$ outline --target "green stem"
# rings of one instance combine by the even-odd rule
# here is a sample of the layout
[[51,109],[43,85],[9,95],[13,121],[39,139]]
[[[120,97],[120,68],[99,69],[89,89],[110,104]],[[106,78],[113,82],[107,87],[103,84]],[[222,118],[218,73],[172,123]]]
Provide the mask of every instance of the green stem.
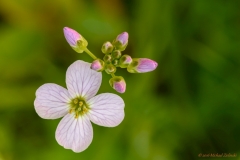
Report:
[[83,50],[91,57],[95,60],[98,58],[91,52],[86,48]]
[[115,77],[115,74],[113,73],[110,75],[113,77]]

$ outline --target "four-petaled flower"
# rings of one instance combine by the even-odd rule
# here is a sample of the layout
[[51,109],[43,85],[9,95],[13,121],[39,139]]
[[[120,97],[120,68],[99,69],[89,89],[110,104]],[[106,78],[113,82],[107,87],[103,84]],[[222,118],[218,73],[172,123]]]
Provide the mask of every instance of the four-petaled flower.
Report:
[[66,75],[66,82],[68,90],[56,84],[50,83],[45,84],[39,87],[36,92],[36,98],[34,102],[35,110],[39,116],[45,119],[54,119],[58,118],[63,117],[58,126],[55,134],[57,142],[62,146],[67,149],[71,149],[75,152],[80,152],[86,149],[90,144],[93,138],[93,131],[92,126],[90,121],[96,124],[107,127],[114,127],[120,124],[124,117],[124,107],[125,105],[123,100],[120,96],[110,93],[103,93],[95,96],[101,84],[102,78],[102,74],[89,68],[91,64],[80,60],[78,60],[68,67]]

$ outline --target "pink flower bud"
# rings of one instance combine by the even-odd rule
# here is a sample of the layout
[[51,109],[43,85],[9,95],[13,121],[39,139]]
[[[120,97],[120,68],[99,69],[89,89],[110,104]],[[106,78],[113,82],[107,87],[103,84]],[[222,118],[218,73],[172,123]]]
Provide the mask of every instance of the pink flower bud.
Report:
[[64,27],[63,31],[64,29],[64,35],[66,39],[70,46],[75,47],[77,46],[77,41],[81,39],[81,35],[79,33],[72,29],[67,27]]
[[116,41],[119,41],[123,47],[125,45],[128,43],[128,38],[129,36],[127,32],[124,32],[122,33],[117,36]]
[[98,72],[100,72],[104,70],[105,63],[103,62],[105,61],[99,60],[101,59],[97,59],[93,61],[90,67],[92,69]]
[[127,67],[128,72],[133,73],[143,73],[152,71],[156,69],[158,65],[158,63],[150,59],[144,58],[133,58],[133,60],[131,64]]
[[117,49],[121,51],[125,50],[125,49],[127,46],[128,42],[128,38],[129,36],[127,32],[122,32],[124,33],[119,34],[115,40],[114,39],[113,43],[116,48]]
[[122,68],[127,68],[129,64],[130,65],[132,61],[132,60],[131,56],[127,55],[123,55],[119,60],[119,66]]
[[116,76],[112,78],[109,80],[109,82],[111,87],[115,90],[120,93],[124,93],[126,89],[126,83],[123,77],[121,76]]
[[72,29],[67,27],[64,27],[63,32],[64,30],[64,35],[66,39],[69,44],[76,52],[81,53],[83,52],[83,49],[87,47],[88,43],[79,33]]
[[113,48],[113,45],[109,42],[105,42],[102,47],[102,49],[101,49],[103,53],[107,54],[112,52]]

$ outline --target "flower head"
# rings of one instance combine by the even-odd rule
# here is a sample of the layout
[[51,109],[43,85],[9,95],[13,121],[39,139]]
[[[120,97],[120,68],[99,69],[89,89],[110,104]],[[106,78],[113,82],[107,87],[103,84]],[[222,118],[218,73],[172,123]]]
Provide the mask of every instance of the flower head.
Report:
[[116,76],[114,77],[109,80],[110,86],[118,92],[120,93],[124,93],[126,89],[126,83],[123,77],[121,76]]
[[55,136],[58,143],[65,148],[73,150],[75,152],[80,152],[86,149],[90,144],[93,138],[93,131],[92,126],[90,121],[101,126],[112,127],[119,125],[122,121],[124,117],[124,102],[121,97],[117,95],[109,93],[105,93],[95,96],[100,86],[102,80],[102,76],[101,72],[97,72],[91,69],[90,68],[90,63],[79,60],[70,65],[66,74],[66,79],[67,89],[64,88],[56,84],[50,83],[45,84],[39,87],[36,92],[36,98],[34,102],[35,110],[39,116],[45,119],[54,119],[58,118],[63,117],[58,125]]
[[158,63],[150,59],[144,58],[133,58],[132,62],[127,68],[128,72],[133,73],[143,73],[152,71],[156,69],[158,65]]
[[86,48],[88,44],[88,43],[83,36],[82,37],[79,33],[72,29],[67,27],[65,27],[63,28],[64,34],[64,35],[66,39],[69,44],[76,52],[81,53],[85,50],[83,49]]

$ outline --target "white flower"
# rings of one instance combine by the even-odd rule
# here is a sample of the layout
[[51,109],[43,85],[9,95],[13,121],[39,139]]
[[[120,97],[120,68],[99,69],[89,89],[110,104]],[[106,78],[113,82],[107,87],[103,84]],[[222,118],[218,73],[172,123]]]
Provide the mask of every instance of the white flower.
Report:
[[58,126],[55,134],[57,142],[62,146],[67,149],[71,149],[75,152],[80,152],[86,149],[90,144],[93,138],[93,130],[90,121],[96,124],[107,127],[114,127],[120,124],[124,117],[124,107],[125,105],[123,99],[117,95],[110,93],[105,93],[95,96],[101,84],[102,78],[101,72],[97,72],[89,68],[91,64],[83,61],[78,60],[71,65],[69,67],[66,74],[66,82],[68,90],[56,84],[50,83],[45,84],[39,87],[36,92],[36,98],[34,102],[35,110],[39,116],[45,119],[54,119],[58,118],[63,117]]

